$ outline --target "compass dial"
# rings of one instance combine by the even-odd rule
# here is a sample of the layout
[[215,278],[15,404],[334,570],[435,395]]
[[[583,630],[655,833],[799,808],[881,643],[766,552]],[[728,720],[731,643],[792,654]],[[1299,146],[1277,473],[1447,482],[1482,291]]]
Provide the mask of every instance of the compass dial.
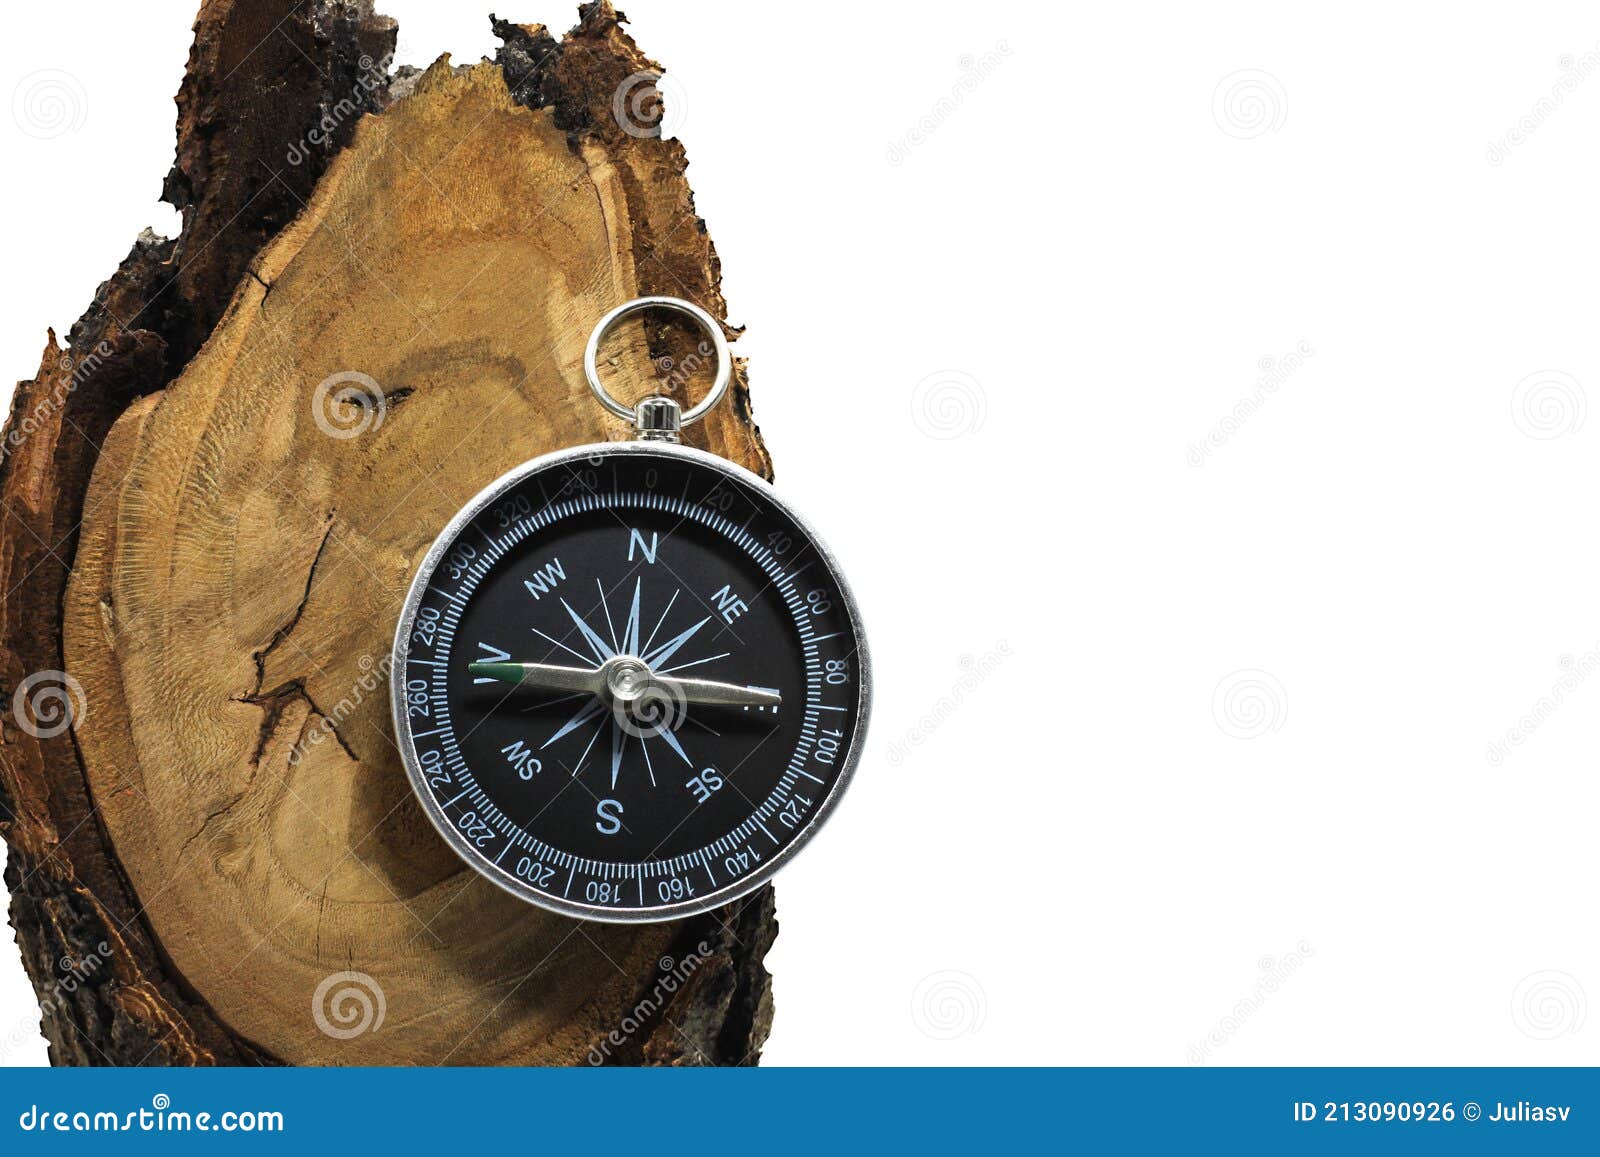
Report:
[[534,903],[573,915],[613,921],[667,919],[723,904],[763,883],[806,839],[832,806],[855,764],[869,693],[865,648],[852,598],[828,551],[761,479],[708,454],[682,447],[635,443],[582,448],[531,462],[491,485],[451,522],[429,552],[412,586],[396,637],[394,696],[397,736],[414,787],[438,830],[476,871]]

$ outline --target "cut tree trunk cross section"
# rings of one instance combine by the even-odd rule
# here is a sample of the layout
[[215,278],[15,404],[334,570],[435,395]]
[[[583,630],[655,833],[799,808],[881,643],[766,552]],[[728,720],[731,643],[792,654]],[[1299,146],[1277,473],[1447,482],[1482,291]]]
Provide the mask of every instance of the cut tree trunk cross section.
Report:
[[[60,348],[52,334],[37,378],[18,386],[0,464],[0,677],[6,697],[0,776],[12,918],[56,1064],[754,1064],[771,1020],[770,982],[761,962],[777,931],[770,887],[720,911],[671,924],[616,926],[572,921],[520,902],[467,869],[432,829],[409,787],[388,716],[389,647],[408,581],[437,531],[483,484],[546,451],[628,434],[588,396],[580,365],[590,326],[613,305],[647,293],[685,297],[723,317],[718,261],[685,179],[683,147],[660,137],[655,75],[607,3],[587,5],[566,37],[496,19],[496,61],[391,70],[395,25],[366,5],[260,0],[207,0],[179,100],[178,156],[164,195],[184,212],[178,239],[143,236]],[[660,391],[663,367],[696,365],[694,332],[654,317],[618,333],[604,366],[617,390]],[[770,477],[740,363],[731,395],[687,440]],[[678,392],[702,387],[708,372],[665,376]]]

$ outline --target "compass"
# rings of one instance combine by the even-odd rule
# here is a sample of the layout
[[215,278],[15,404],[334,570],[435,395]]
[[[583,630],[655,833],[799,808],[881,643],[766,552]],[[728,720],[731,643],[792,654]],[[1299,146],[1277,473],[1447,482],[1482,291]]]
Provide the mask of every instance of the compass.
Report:
[[[725,390],[732,363],[719,324],[698,307],[675,298],[642,298],[611,311],[596,328],[585,364],[590,383],[607,407],[632,418],[640,440],[582,446],[534,459],[489,484],[443,528],[416,572],[397,628],[392,681],[396,737],[414,789],[434,825],[470,867],[523,899],[564,914],[615,922],[665,920],[720,906],[757,888],[804,845],[836,803],[856,764],[870,700],[869,665],[857,607],[834,558],[811,528],[762,478],[714,455],[676,443],[679,426],[703,415]],[[650,307],[687,313],[711,335],[720,363],[711,394],[683,415],[671,399],[651,397],[630,411],[603,391],[594,366],[599,341],[619,320]]]

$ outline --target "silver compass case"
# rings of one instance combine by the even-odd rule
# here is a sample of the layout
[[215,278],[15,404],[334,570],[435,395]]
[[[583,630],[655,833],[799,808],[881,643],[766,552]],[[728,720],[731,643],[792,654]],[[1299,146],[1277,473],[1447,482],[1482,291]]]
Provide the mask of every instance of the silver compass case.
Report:
[[[416,571],[399,617],[392,654],[391,701],[397,743],[413,789],[434,827],[466,863],[498,886],[549,911],[607,922],[655,922],[718,908],[761,887],[807,843],[834,811],[859,762],[871,707],[871,666],[859,607],[835,559],[809,522],[759,476],[715,455],[676,443],[678,427],[703,415],[725,391],[732,361],[714,318],[678,299],[644,298],[615,309],[597,325],[584,363],[591,386],[610,410],[630,415],[640,440],[578,446],[528,461],[485,486],[439,533]],[[626,410],[600,387],[594,361],[601,337],[624,317],[651,307],[695,316],[719,348],[718,376],[710,395],[682,417],[671,399],[653,398]],[[721,638],[722,652],[695,657],[692,647]],[[685,592],[687,574],[708,589]]]

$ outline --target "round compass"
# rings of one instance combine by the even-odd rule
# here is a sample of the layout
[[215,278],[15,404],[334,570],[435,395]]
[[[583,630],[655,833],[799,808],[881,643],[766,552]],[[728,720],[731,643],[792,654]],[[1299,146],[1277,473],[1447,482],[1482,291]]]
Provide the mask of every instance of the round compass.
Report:
[[398,740],[413,786],[438,830],[473,869],[527,900],[564,913],[610,921],[664,920],[717,906],[756,888],[805,842],[834,805],[856,763],[870,699],[867,654],[855,604],[830,553],[758,476],[704,452],[661,441],[585,446],[534,460],[491,484],[452,520],[428,552],[410,590],[396,635],[393,695]]

